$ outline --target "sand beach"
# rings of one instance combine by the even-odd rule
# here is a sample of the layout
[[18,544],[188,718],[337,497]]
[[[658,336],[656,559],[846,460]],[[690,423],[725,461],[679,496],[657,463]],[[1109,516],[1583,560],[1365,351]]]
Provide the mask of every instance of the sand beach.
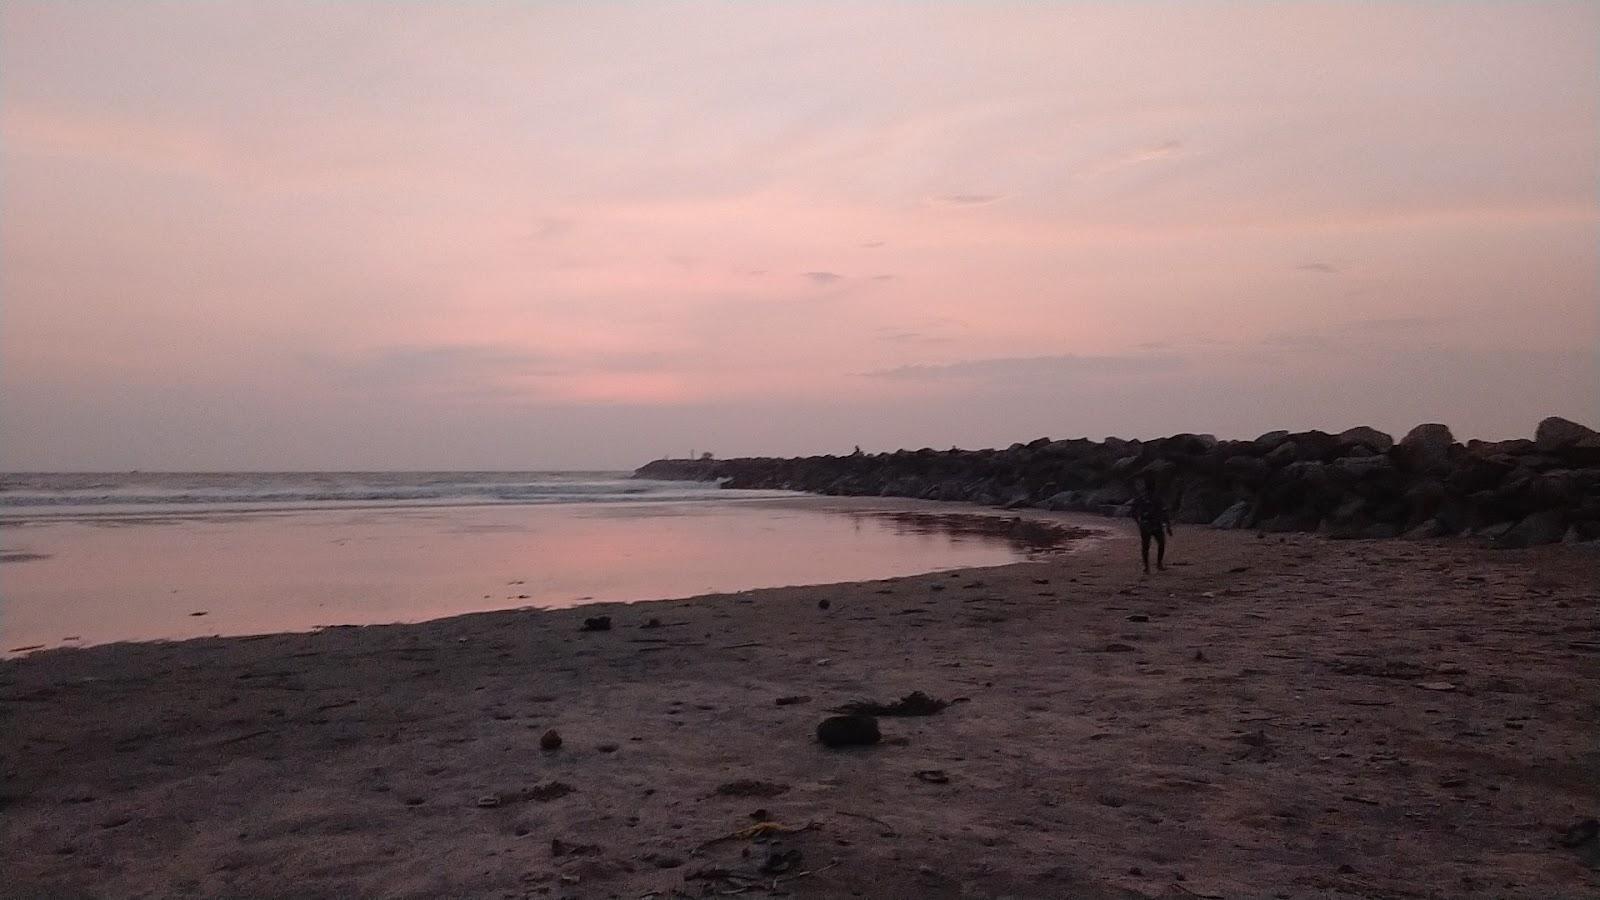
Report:
[[[1594,839],[1575,826],[1600,812],[1594,672],[1600,555],[1569,546],[1491,552],[1463,541],[1349,541],[1180,527],[1168,571],[1141,577],[1126,532],[1044,561],[841,585],[771,589],[664,602],[476,614],[418,624],[47,651],[0,663],[0,893],[6,896],[943,897],[1585,897],[1600,888]],[[890,701],[918,690],[950,704],[929,716],[879,718],[883,741],[871,747],[825,749],[813,734],[830,709],[857,700]],[[583,631],[584,619],[604,615],[611,630]]]

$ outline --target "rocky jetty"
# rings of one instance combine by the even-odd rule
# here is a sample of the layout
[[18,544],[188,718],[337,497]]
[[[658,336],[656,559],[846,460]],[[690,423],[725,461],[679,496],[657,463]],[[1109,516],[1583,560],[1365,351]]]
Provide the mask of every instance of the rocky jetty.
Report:
[[1153,440],[1037,440],[1003,449],[902,450],[891,453],[796,458],[664,459],[648,463],[634,474],[641,478],[714,481],[733,489],[785,489],[833,495],[903,497],[1125,515],[1136,483],[1149,476],[1178,522],[1274,532],[1305,531],[1340,538],[1476,536],[1503,547],[1600,540],[1600,433],[1564,418],[1541,421],[1532,440],[1458,442],[1444,424],[1420,424],[1398,441],[1373,428],[1359,426],[1340,433],[1273,431],[1250,441],[1221,441],[1207,434],[1181,434]]

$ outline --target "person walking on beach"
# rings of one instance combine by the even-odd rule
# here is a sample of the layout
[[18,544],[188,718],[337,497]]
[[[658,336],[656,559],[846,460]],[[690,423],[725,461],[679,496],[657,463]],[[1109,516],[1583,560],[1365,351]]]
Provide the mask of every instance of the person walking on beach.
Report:
[[1150,573],[1150,546],[1153,538],[1157,545],[1157,570],[1164,570],[1164,559],[1167,536],[1173,533],[1171,521],[1163,505],[1156,495],[1154,479],[1148,477],[1139,482],[1132,505],[1132,516],[1137,523],[1140,531],[1141,550],[1144,572]]

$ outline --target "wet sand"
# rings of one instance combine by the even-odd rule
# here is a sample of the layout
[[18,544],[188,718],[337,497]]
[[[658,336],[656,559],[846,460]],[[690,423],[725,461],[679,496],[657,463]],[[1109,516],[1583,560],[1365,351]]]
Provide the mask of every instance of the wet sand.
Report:
[[[1491,553],[1462,543],[1352,542],[1180,529],[1170,571],[1140,578],[1126,535],[1050,561],[818,588],[785,588],[649,604],[480,614],[421,624],[47,652],[0,663],[0,892],[10,896],[714,896],[1578,898],[1600,891],[1595,845],[1559,847],[1562,829],[1600,812],[1600,717],[1594,686],[1600,555],[1569,547]],[[916,690],[957,702],[932,717],[881,719],[885,742],[869,749],[825,750],[812,737],[828,707],[860,698],[889,699]],[[583,618],[611,614],[613,631],[580,632]],[[750,835],[760,821],[800,831]],[[551,728],[564,738],[559,750],[540,749]]]
[[416,622],[475,612],[526,607],[561,608],[596,602],[653,600],[784,585],[854,581],[1016,561],[1055,549],[1067,536],[1044,515],[1021,518],[978,508],[961,515],[938,503],[799,495],[759,500],[728,491],[728,499],[681,502],[431,506],[382,509],[321,509],[52,515],[27,518],[0,516],[6,544],[21,548],[0,562],[0,657],[33,648],[315,630],[324,626]]

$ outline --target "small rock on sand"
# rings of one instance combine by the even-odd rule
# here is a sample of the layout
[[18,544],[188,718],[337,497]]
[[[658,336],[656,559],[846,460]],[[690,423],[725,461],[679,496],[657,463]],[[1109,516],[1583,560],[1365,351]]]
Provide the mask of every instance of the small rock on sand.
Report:
[[583,625],[580,630],[585,632],[604,631],[610,631],[612,625],[610,616],[597,616],[584,619]]
[[878,743],[882,739],[876,718],[865,715],[852,714],[833,716],[823,720],[816,729],[817,739],[824,745],[831,748],[851,746],[864,746]]
[[784,793],[789,790],[789,786],[785,784],[749,779],[741,779],[719,785],[715,791],[718,796],[745,797],[771,797]]
[[559,749],[562,745],[563,741],[562,737],[558,731],[554,729],[550,729],[540,738],[540,748],[546,751],[554,751]]

